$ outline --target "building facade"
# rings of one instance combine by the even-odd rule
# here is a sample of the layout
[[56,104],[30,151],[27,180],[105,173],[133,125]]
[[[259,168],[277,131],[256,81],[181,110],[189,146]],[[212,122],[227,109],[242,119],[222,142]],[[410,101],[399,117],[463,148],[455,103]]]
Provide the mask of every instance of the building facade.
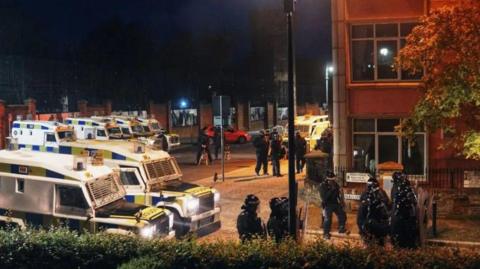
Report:
[[333,60],[336,67],[333,79],[333,118],[334,140],[334,165],[338,167],[347,167],[359,172],[374,172],[378,164],[388,162],[401,163],[408,174],[422,175],[427,168],[464,168],[478,166],[478,163],[463,160],[450,150],[439,150],[443,137],[442,132],[428,133],[419,129],[413,142],[399,136],[395,129],[401,119],[408,116],[421,96],[419,88],[422,74],[411,74],[394,67],[394,60],[399,51],[405,44],[405,39],[422,16],[436,8],[456,2],[454,1],[415,0],[333,0],[332,5],[332,38]]

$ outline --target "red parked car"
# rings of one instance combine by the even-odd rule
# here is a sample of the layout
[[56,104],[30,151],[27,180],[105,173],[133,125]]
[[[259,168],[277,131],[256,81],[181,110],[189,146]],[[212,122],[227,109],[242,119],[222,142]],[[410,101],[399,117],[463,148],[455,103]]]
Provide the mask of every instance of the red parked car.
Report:
[[[240,130],[236,130],[231,127],[224,127],[224,131],[225,139],[226,143],[241,143],[239,144],[245,143],[251,141],[251,137],[247,132]],[[212,138],[214,137],[214,126],[208,126],[207,131],[207,135]]]

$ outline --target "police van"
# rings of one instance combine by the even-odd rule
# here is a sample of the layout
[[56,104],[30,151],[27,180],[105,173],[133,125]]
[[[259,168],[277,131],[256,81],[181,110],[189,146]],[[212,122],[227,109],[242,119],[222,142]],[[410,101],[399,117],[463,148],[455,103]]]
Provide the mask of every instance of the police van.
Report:
[[[314,149],[324,130],[325,130],[330,126],[330,122],[327,115],[308,115],[298,116],[295,119],[295,128],[305,139],[307,143],[307,151],[310,151]],[[288,136],[284,136],[283,143],[288,143]],[[288,125],[286,128],[288,129]]]
[[[180,139],[178,135],[177,134],[167,133],[167,130],[164,128],[162,128],[157,120],[153,118],[145,118],[137,117],[136,120],[143,126],[148,130],[152,131],[155,135],[162,133],[164,134],[167,140],[168,144],[168,150],[170,150],[180,145]],[[156,141],[156,139],[148,139],[147,143],[151,145],[155,145]]]
[[125,200],[125,190],[119,182],[119,173],[100,163],[96,165],[89,164],[86,157],[78,156],[67,156],[24,150],[0,150],[0,222],[1,226],[12,225],[23,228],[27,225],[47,228],[53,225],[63,225],[80,231],[85,230],[92,232],[103,231],[110,233],[137,234],[147,238],[156,237],[173,237],[173,215],[169,210],[132,203]]
[[93,139],[100,140],[119,139],[123,139],[122,131],[116,124],[103,121],[99,121],[94,119],[88,118],[67,118],[64,123],[71,126],[74,128],[77,139]]
[[132,202],[169,208],[175,215],[175,228],[178,235],[191,231],[216,229],[220,227],[220,208],[219,203],[220,195],[215,189],[188,183],[182,181],[182,173],[175,158],[171,157],[166,151],[156,150],[137,141],[111,140],[107,141],[85,140],[76,140],[73,128],[57,122],[15,121],[12,127],[11,148],[29,148],[35,151],[41,151],[72,155],[78,155],[86,151],[92,156],[100,153],[104,158],[105,164],[114,168],[120,168],[121,180],[127,192],[126,199]]
[[132,137],[147,137],[153,135],[153,133],[151,132],[146,132],[143,127],[139,122],[135,120],[131,120],[131,118],[126,116],[92,116],[91,118],[95,120],[106,121],[112,122],[119,126],[123,134],[127,134],[131,136]]

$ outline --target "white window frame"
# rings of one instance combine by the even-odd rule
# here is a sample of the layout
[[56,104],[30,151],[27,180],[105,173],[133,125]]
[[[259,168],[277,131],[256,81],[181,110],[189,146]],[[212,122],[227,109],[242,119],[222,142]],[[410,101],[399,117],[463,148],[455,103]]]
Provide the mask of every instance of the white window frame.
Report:
[[[402,69],[397,67],[396,69],[397,73],[397,78],[378,78],[377,53],[377,41],[396,41],[397,47],[397,53],[396,57],[401,48],[401,40],[406,39],[406,36],[402,36],[401,31],[401,24],[413,23],[417,23],[417,21],[393,21],[391,22],[376,22],[366,23],[368,22],[360,23],[351,23],[349,26],[350,32],[349,36],[350,54],[350,79],[352,83],[357,83],[377,81],[381,82],[390,81],[418,81],[421,79],[412,79],[402,78]],[[372,80],[368,79],[356,80],[353,79],[353,41],[373,41],[373,61],[374,75]],[[397,37],[376,37],[376,29],[377,25],[381,25],[384,24],[396,24],[397,28]],[[359,26],[361,25],[371,25],[373,29],[373,37],[352,38],[353,26]]]
[[[351,118],[351,126],[352,130],[351,141],[352,149],[349,156],[353,156],[353,152],[354,138],[355,135],[374,135],[375,153],[375,166],[377,169],[379,162],[379,136],[386,135],[384,136],[393,135],[397,137],[398,155],[397,160],[398,158],[398,163],[403,165],[403,160],[402,156],[403,151],[402,144],[402,137],[396,132],[378,132],[378,126],[377,121],[384,119],[397,119],[402,120],[402,118]],[[368,120],[374,120],[374,131],[363,132],[359,131],[354,131],[354,121],[357,120],[363,120],[361,119]],[[426,169],[428,166],[428,137],[427,132],[423,131],[424,132],[415,132],[415,135],[424,135],[424,165],[423,169],[425,174]],[[417,176],[425,176],[423,175],[414,175]],[[350,164],[353,166],[353,163]]]

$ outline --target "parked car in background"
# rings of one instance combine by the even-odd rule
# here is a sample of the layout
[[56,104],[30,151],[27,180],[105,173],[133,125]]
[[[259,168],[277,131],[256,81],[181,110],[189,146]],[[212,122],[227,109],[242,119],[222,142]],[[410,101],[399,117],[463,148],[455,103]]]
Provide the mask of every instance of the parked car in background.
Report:
[[[242,130],[237,130],[232,127],[228,126],[229,127],[224,127],[224,131],[225,139],[226,143],[238,143],[242,144],[251,141],[252,137],[246,132]],[[215,130],[213,129],[220,127],[208,126],[207,129],[207,135],[211,138],[215,137],[214,136]]]

